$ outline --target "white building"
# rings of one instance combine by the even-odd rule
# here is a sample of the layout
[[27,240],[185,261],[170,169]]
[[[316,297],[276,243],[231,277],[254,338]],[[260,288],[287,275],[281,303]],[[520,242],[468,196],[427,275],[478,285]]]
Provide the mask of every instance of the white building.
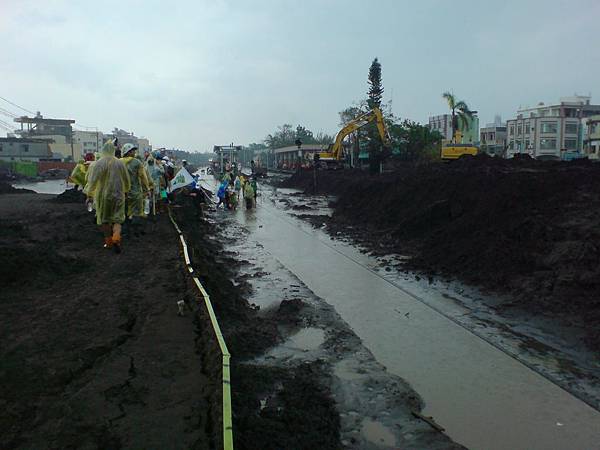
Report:
[[83,155],[91,153],[99,152],[103,144],[103,133],[98,131],[82,131],[76,130],[73,134],[73,139],[75,143],[80,145]]
[[582,120],[595,114],[600,114],[600,105],[591,105],[589,96],[562,97],[559,103],[548,105],[540,102],[536,107],[518,109],[516,118],[507,121],[507,157],[511,157],[518,153],[526,153],[536,158],[541,157],[560,158],[564,152],[582,152],[583,142],[583,133]]
[[429,126],[432,131],[434,130],[439,132],[445,140],[451,140],[453,136],[452,135],[452,116],[449,114],[443,114],[429,117]]

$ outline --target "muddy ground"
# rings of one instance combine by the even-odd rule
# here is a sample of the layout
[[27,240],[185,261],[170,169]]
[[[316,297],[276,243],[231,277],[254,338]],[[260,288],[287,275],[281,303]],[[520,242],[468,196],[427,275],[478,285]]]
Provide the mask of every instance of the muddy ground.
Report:
[[[68,192],[57,197],[4,189],[9,193],[0,196],[0,271],[0,310],[2,317],[0,360],[0,440],[3,448],[221,448],[221,407],[220,360],[213,334],[195,288],[183,265],[177,235],[166,215],[125,234],[122,255],[102,248],[102,239],[79,194]],[[184,202],[172,210],[189,243],[194,270],[209,293],[231,354],[234,442],[237,449],[288,449],[389,448],[388,442],[402,442],[405,448],[462,449],[413,414],[424,407],[421,399],[404,381],[389,375],[330,306],[293,282],[258,293],[252,280],[269,280],[269,273],[255,264],[252,248],[247,259],[231,248],[243,241],[243,235],[231,236],[232,223],[206,218],[189,202]],[[309,326],[321,331],[323,342],[313,349],[290,348],[289,339]],[[265,311],[247,300],[279,295],[281,300]],[[185,317],[177,316],[177,300],[186,300]]]
[[184,298],[192,306],[195,293],[188,284],[180,259],[177,236],[166,217],[124,238],[123,254],[118,255],[102,248],[102,238],[79,196],[62,196],[60,203],[51,195],[20,193],[0,195],[0,314],[2,318],[0,358],[0,440],[2,448],[211,448],[221,439],[215,421],[214,399],[216,374],[213,367],[203,365],[201,356],[205,349],[197,346],[201,318],[189,309],[184,317],[178,317],[176,302]]
[[[209,293],[231,354],[234,439],[236,449],[335,449],[340,448],[373,449],[394,448],[396,442],[403,448],[457,449],[461,447],[412,414],[423,409],[423,401],[404,381],[387,373],[332,307],[309,291],[301,282],[249,237],[247,232],[229,211],[210,212],[200,222],[188,207],[173,210],[175,217],[193,251],[191,256],[194,269]],[[306,347],[300,340],[305,334],[312,343]]]
[[[281,337],[278,326],[286,324],[295,325],[298,311],[303,307],[302,302],[286,302],[266,316],[259,316],[257,309],[248,303],[247,297],[251,289],[247,283],[235,283],[240,262],[226,253],[222,240],[218,238],[218,228],[204,220],[199,219],[193,210],[185,206],[174,209],[174,216],[192,249],[191,259],[195,272],[209,294],[229,350],[232,355],[231,370],[233,413],[234,445],[236,449],[250,449],[311,448],[334,449],[339,448],[339,418],[330,395],[323,387],[320,379],[326,375],[318,363],[308,365],[299,371],[273,369],[240,363],[261,354],[281,341]],[[269,392],[275,393],[269,403],[262,406],[260,401]]]
[[[311,220],[326,223],[330,233],[347,235],[379,255],[394,253],[412,257],[403,263],[406,268],[424,272],[426,276],[441,275],[508,295],[511,299],[497,308],[562,318],[565,323],[580,326],[586,330],[584,342],[591,350],[600,351],[600,234],[600,166],[588,162],[564,163],[507,160],[479,157],[447,164],[436,164],[402,168],[397,172],[374,177],[357,171],[331,172],[318,171],[318,192],[337,196],[331,218],[319,217]],[[313,176],[312,172],[293,176],[282,184],[313,194]]]

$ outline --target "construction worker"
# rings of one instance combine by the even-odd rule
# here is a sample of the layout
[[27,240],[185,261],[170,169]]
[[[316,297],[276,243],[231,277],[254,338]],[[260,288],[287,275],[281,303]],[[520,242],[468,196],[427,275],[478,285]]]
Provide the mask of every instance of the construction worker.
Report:
[[80,159],[76,165],[68,179],[68,181],[74,184],[74,190],[77,190],[79,186],[84,187],[85,185],[86,175],[88,168],[84,160],[85,159]]
[[246,209],[248,210],[252,209],[254,201],[254,191],[250,182],[246,181],[244,185],[244,191],[243,189],[244,196],[244,200],[246,204]]
[[128,143],[123,146],[122,151],[123,156],[121,160],[126,166],[131,182],[131,188],[127,195],[127,209],[126,214],[128,219],[132,219],[135,217],[145,217],[144,210],[144,199],[147,195],[150,189],[150,184],[148,179],[147,172],[143,164],[135,155],[138,146]]
[[253,176],[250,183],[252,187],[253,193],[254,208],[255,206],[256,208],[256,202],[258,189],[257,184],[256,178],[257,177]]
[[95,161],[88,171],[87,182],[84,191],[89,199],[93,199],[96,211],[96,220],[104,235],[104,248],[114,248],[116,253],[121,253],[121,225],[125,219],[125,197],[130,188],[130,178],[124,163],[115,157],[115,146],[109,140],[102,148],[100,160]]
[[147,160],[147,169],[150,175],[150,179],[152,186],[152,190],[155,202],[160,201],[160,193],[161,187],[164,188],[166,184],[164,177],[164,169],[160,161],[150,156]]

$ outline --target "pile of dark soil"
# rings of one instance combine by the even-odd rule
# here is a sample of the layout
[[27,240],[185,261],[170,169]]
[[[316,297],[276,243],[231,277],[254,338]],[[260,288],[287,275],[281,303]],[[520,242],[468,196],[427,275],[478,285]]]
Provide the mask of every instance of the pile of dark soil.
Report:
[[[510,306],[523,307],[532,312],[581,321],[589,331],[587,342],[592,348],[600,349],[600,221],[600,166],[587,162],[570,163],[478,157],[452,163],[405,167],[394,173],[375,176],[353,171],[318,173],[319,192],[337,195],[333,216],[328,223],[329,230],[345,232],[377,253],[411,255],[410,268],[433,274],[445,275],[511,295],[515,301]],[[312,173],[294,174],[284,185],[313,193]]]
[[73,189],[67,189],[62,193],[56,196],[54,201],[58,203],[83,203],[86,199],[86,195],[82,191]]
[[27,189],[15,188],[10,184],[6,182],[0,181],[0,195],[5,194],[27,193],[32,193],[35,192]]
[[184,317],[177,316],[177,301],[183,299],[190,303],[195,293],[186,284],[186,273],[179,254],[179,241],[167,216],[159,217],[157,222],[144,224],[146,237],[125,236],[121,255],[102,248],[102,237],[90,214],[80,204],[56,203],[47,194],[0,195],[0,315],[2,319],[0,330],[0,438],[3,448],[103,448],[215,448],[220,436],[213,414],[215,383],[220,377],[212,366],[204,365],[199,355],[206,350],[199,345],[197,316],[187,309]]
[[282,341],[279,327],[299,327],[299,317],[305,305],[301,300],[297,299],[282,302],[279,308],[262,315],[245,300],[250,291],[249,285],[237,277],[238,268],[244,262],[234,259],[224,251],[222,242],[213,238],[219,235],[218,226],[197,218],[192,208],[178,208],[173,211],[191,249],[191,258],[194,271],[209,294],[227,345],[232,356],[231,363],[234,442],[236,449],[340,449],[340,421],[329,388],[328,376],[319,364],[309,364],[298,370],[275,368],[254,363],[249,360]]

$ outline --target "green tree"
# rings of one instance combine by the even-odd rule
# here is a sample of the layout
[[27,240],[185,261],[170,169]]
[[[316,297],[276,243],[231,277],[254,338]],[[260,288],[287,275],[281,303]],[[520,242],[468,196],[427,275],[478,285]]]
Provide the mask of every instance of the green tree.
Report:
[[[375,58],[370,66],[368,76],[368,82],[369,88],[367,94],[367,104],[369,109],[380,108],[384,90],[382,83],[382,69],[377,57]],[[380,165],[383,159],[382,150],[382,143],[375,124],[370,122],[366,127],[368,137],[369,161],[369,169],[371,174],[377,173],[380,169]]]
[[315,138],[314,140],[313,132],[303,126],[299,125],[296,127],[296,131],[295,140],[298,139],[304,144],[311,144],[315,143]]
[[427,126],[409,120],[405,120],[399,123],[394,123],[389,126],[389,130],[393,148],[398,150],[396,157],[402,160],[409,161],[419,161],[435,159],[439,157],[441,141],[443,137],[438,131],[433,131]]
[[368,80],[369,87],[367,103],[370,109],[372,109],[376,107],[380,107],[383,95],[384,90],[382,84],[382,72],[381,65],[378,61],[377,56],[373,61],[369,69]]
[[335,137],[326,133],[319,131],[314,137],[314,143],[322,145],[327,145],[333,143]]
[[465,102],[457,99],[453,93],[450,92],[446,92],[441,95],[446,101],[451,112],[452,118],[451,122],[452,130],[452,138],[454,141],[456,131],[460,129],[462,131],[468,128],[470,119],[472,119],[474,114]]

